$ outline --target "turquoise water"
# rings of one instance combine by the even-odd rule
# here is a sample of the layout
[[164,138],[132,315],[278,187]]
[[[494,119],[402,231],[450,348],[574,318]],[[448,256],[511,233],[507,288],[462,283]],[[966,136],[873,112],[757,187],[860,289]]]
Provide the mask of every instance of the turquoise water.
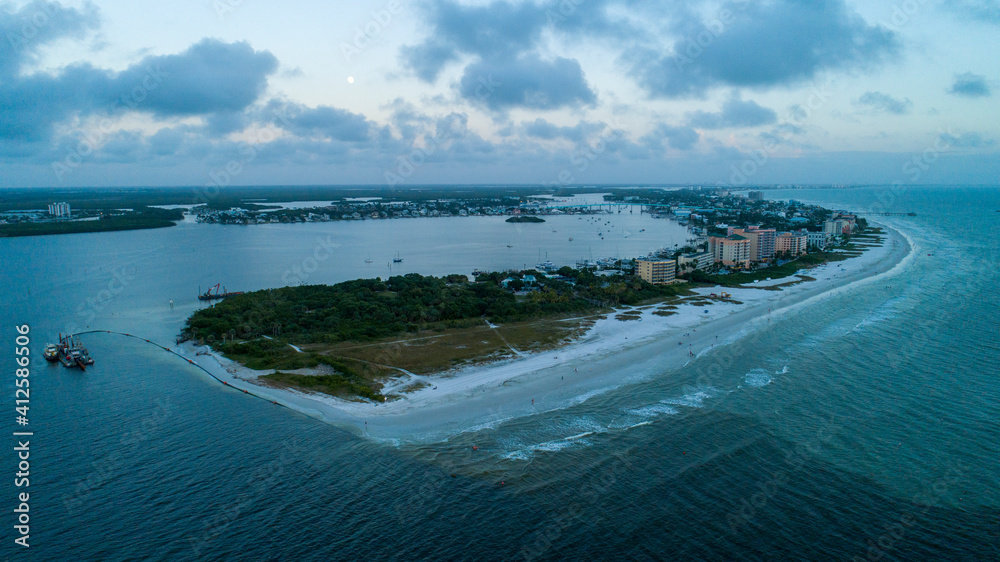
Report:
[[[589,398],[572,407],[476,428],[435,443],[397,447],[374,443],[298,413],[220,386],[201,372],[140,341],[95,334],[85,339],[98,364],[84,374],[38,362],[41,345],[71,324],[131,332],[168,343],[195,305],[193,292],[221,280],[232,290],[277,286],[294,265],[308,265],[319,237],[333,233],[342,250],[317,263],[307,283],[383,274],[387,259],[399,250],[407,270],[434,274],[532,263],[547,251],[554,261],[589,257],[567,241],[587,240],[594,257],[649,250],[683,241],[684,231],[648,217],[621,218],[615,239],[600,241],[584,222],[568,216],[523,235],[489,219],[439,219],[250,228],[192,225],[161,231],[0,240],[2,309],[12,349],[15,323],[32,325],[34,364],[31,409],[31,545],[27,553],[14,549],[10,530],[1,555],[18,559],[359,559],[363,558],[506,559],[997,559],[998,553],[1000,429],[997,288],[1000,277],[1000,191],[976,188],[912,188],[899,193],[875,189],[771,191],[765,195],[862,210],[889,203],[889,210],[917,212],[917,216],[885,218],[908,234],[916,245],[913,264],[884,278],[815,301],[687,365]],[[5,373],[13,373],[13,354],[0,356]],[[13,409],[13,375],[2,381]],[[17,490],[7,481],[10,510]],[[635,374],[621,364],[622,380]]]

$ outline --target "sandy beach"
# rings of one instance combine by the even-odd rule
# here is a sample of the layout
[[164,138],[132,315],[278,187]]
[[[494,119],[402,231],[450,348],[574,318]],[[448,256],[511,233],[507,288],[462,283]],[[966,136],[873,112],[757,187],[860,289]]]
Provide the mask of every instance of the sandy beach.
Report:
[[[563,348],[521,356],[490,364],[466,367],[422,378],[432,385],[406,394],[403,398],[384,404],[347,400],[324,395],[261,386],[253,382],[258,375],[269,373],[252,371],[205,348],[186,343],[178,350],[232,386],[248,390],[303,413],[373,438],[395,443],[434,440],[465,431],[489,427],[515,417],[571,406],[601,393],[682,366],[700,356],[720,348],[788,312],[849,288],[853,289],[907,266],[914,242],[902,231],[882,225],[887,234],[884,243],[856,257],[800,272],[816,279],[775,290],[752,288],[723,289],[732,294],[731,302],[717,300],[709,305],[682,304],[668,317],[652,314],[659,306],[640,307],[641,320],[620,321],[612,314],[597,321],[584,336]],[[794,277],[758,282],[755,286],[775,285],[798,279]],[[704,296],[720,292],[721,288],[701,288],[694,290]],[[401,380],[399,387],[413,381]],[[623,376],[622,365],[629,367]]]

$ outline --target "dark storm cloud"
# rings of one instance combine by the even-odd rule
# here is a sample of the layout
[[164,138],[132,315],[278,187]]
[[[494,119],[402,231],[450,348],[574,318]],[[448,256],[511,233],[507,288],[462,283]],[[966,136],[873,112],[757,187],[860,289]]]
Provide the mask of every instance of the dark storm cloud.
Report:
[[732,127],[752,127],[771,124],[777,122],[777,115],[774,110],[761,106],[752,100],[744,101],[736,97],[732,97],[724,103],[721,111],[716,113],[698,111],[690,113],[688,117],[690,126],[706,129],[716,129]]
[[975,74],[970,72],[955,75],[954,81],[949,91],[949,93],[966,97],[987,97],[991,95],[991,91],[986,81],[985,76]]
[[632,65],[632,75],[654,97],[704,96],[708,90],[721,86],[766,87],[790,84],[810,79],[823,70],[836,69],[870,68],[898,54],[901,42],[893,32],[883,27],[869,25],[841,0],[776,0],[758,4],[740,4],[740,10],[730,10],[724,19],[716,19],[703,26],[701,32],[675,40],[671,53],[664,54],[654,47],[647,46],[634,48],[625,57]]
[[857,100],[856,105],[866,107],[877,111],[899,115],[903,115],[909,113],[912,109],[913,104],[908,98],[900,99],[893,98],[892,96],[876,91],[868,91]]

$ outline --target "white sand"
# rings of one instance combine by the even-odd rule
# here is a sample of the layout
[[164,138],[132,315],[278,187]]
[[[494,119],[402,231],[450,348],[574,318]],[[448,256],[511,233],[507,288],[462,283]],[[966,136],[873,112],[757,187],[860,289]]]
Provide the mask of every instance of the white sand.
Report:
[[[628,383],[675,368],[770,321],[769,316],[784,313],[857,284],[906,266],[913,241],[897,229],[887,228],[886,243],[865,252],[862,256],[813,268],[801,273],[817,279],[777,290],[708,288],[696,289],[701,295],[725,291],[742,304],[720,301],[705,306],[679,305],[672,316],[663,317],[652,314],[659,306],[643,307],[641,320],[619,321],[612,315],[598,321],[580,340],[560,349],[526,355],[488,365],[472,366],[432,376],[404,376],[391,386],[398,388],[420,381],[430,384],[388,404],[344,400],[325,395],[262,387],[249,381],[262,374],[214,354],[195,356],[196,349],[188,343],[180,351],[236,388],[246,389],[304,413],[378,439],[394,442],[433,439],[498,423],[504,420],[550,409],[563,408]],[[763,287],[799,279],[792,277],[755,284]]]

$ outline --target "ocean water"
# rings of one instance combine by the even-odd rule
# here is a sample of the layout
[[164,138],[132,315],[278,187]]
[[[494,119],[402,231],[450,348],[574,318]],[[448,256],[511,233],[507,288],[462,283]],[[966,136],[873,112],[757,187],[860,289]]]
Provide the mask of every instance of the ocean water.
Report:
[[[280,406],[223,387],[193,367],[139,340],[95,334],[84,339],[98,363],[84,374],[43,363],[39,351],[61,331],[97,328],[124,331],[167,344],[197,304],[195,291],[221,281],[232,291],[385,274],[396,251],[405,257],[401,270],[436,274],[534,263],[540,256],[567,263],[581,257],[636,253],[684,242],[684,229],[646,216],[611,216],[602,242],[593,223],[566,216],[542,225],[510,225],[491,219],[431,219],[244,228],[192,224],[156,231],[0,240],[0,303],[9,352],[0,356],[11,432],[24,429],[14,423],[14,325],[31,325],[31,549],[14,546],[15,452],[7,448],[7,531],[0,557],[21,560],[108,559],[532,559],[737,559],[988,560],[1000,558],[1000,341],[1000,267],[1000,189],[928,188],[770,191],[768,198],[792,198],[834,207],[917,212],[917,216],[879,218],[905,232],[915,244],[912,261],[889,274],[812,301],[679,368],[634,380],[629,363],[617,367],[623,385],[565,408],[466,428],[439,442],[403,445],[373,442]],[[326,236],[331,257],[317,259]]]

